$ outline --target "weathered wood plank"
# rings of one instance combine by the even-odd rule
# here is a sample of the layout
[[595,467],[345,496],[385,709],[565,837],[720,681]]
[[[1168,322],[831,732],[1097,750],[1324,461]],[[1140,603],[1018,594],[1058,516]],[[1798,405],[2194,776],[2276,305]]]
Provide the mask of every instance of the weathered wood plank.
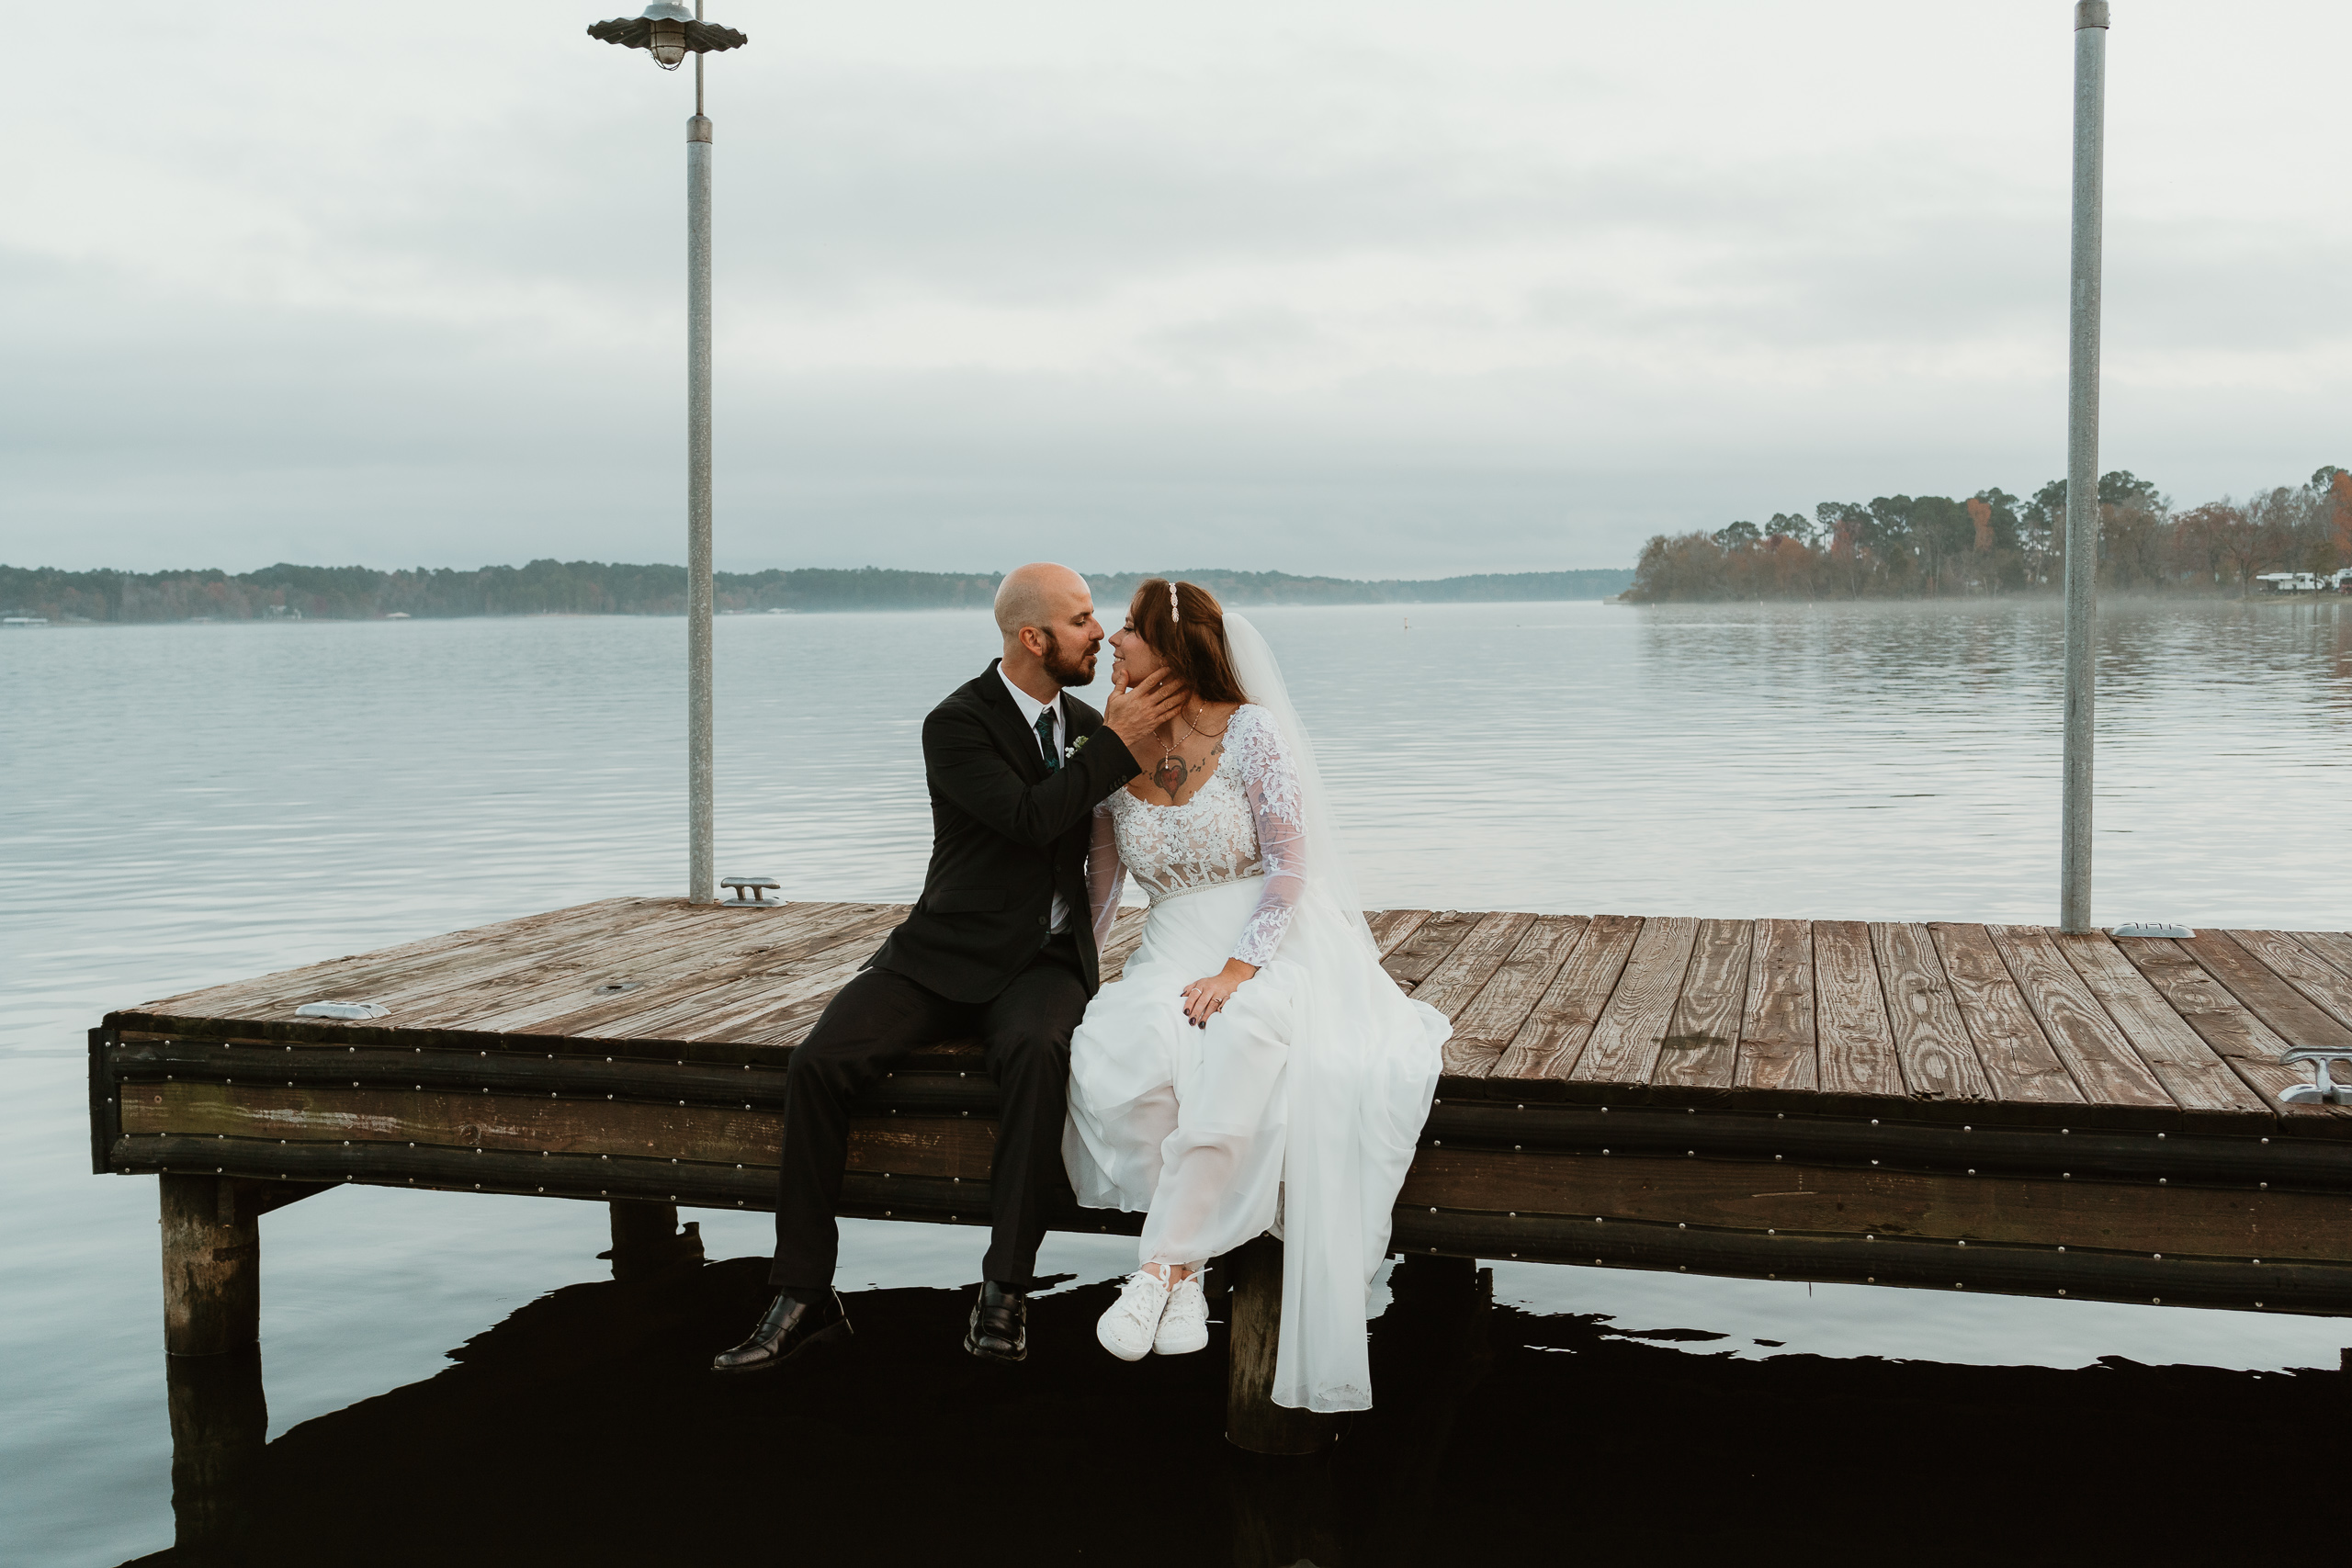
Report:
[[1514,949],[1477,994],[1455,1016],[1455,1040],[1467,1047],[1477,1047],[1498,1056],[1507,1048],[1573,951],[1590,920],[1583,916],[1539,916],[1532,921]]
[[786,998],[820,991],[829,998],[870,957],[884,935],[904,920],[904,909],[887,906],[863,920],[798,944],[738,946],[704,953],[692,970],[682,954],[675,966],[640,967],[649,976],[639,989],[618,998],[577,1008],[561,997],[530,1001],[484,1021],[488,1026],[518,1032],[550,1033],[594,1039],[707,1037],[727,1037],[728,1029],[759,1021]]
[[1815,998],[1815,963],[1812,922],[1767,919],[1754,923],[1754,942],[1736,1080],[1740,1087],[1809,1092],[1821,1087]]
[[1728,1088],[1733,1082],[1741,1050],[1741,1035],[1754,927],[1749,921],[1710,919],[1700,922],[1679,992],[1649,1081],[1689,1088]]
[[[796,932],[766,924],[776,917],[741,914],[710,917],[708,925],[670,934],[668,941],[616,944],[619,955],[611,968],[598,973],[562,976],[535,985],[482,987],[448,998],[443,1005],[458,1026],[489,1032],[617,1039],[673,1037],[675,1010],[700,992],[752,976],[829,972],[869,955],[882,934],[905,918],[902,906],[842,907],[827,919]],[[594,987],[619,979],[633,984],[631,990],[601,996]]]
[[[772,1168],[776,1165],[784,1121],[777,1111],[427,1090],[295,1089],[241,1084],[167,1083],[125,1085],[124,1133],[134,1135],[164,1134],[305,1142],[407,1144],[661,1159]],[[995,1123],[986,1118],[861,1117],[852,1122],[850,1170],[986,1180],[992,1156]]]
[[2352,1135],[2352,1107],[2281,1104],[2278,1097],[2283,1089],[2309,1080],[2308,1075],[2278,1061],[2287,1044],[2190,955],[2178,941],[2119,937],[2114,944],[2173,1009],[2263,1100],[2267,1107],[2278,1116],[2281,1130],[2328,1135]]
[[2308,950],[2342,974],[2352,975],[2352,933],[2327,931],[2290,933]]
[[2188,1125],[2222,1131],[2268,1120],[2267,1102],[2230,1067],[2104,933],[2057,934],[2052,937],[2061,953],[2182,1110]]
[[1570,1077],[1577,1081],[1641,1085],[1648,1083],[1668,1032],[1698,934],[1699,921],[1686,917],[1647,918],[1617,984]]
[[1928,928],[1917,923],[1871,923],[1870,932],[1902,1073],[1908,1093],[1916,1099],[1973,1100],[1991,1098],[1993,1089],[1959,1010],[1956,998]]
[[1384,958],[1384,967],[1400,986],[1415,989],[1453,952],[1483,918],[1478,912],[1442,911],[1431,914],[1418,925],[1410,934]]
[[[557,941],[523,947],[502,942],[376,988],[369,998],[390,1010],[385,1026],[423,1029],[474,1027],[481,1013],[519,997],[556,994],[591,998],[594,987],[636,966],[647,953],[700,953],[706,935],[719,931],[707,913],[695,911],[683,900],[667,900],[624,912],[613,921],[580,929]],[[754,919],[795,922],[822,919],[831,906],[816,906]],[[262,1021],[290,1021],[296,998],[288,997],[280,1010],[250,1014]]]
[[2340,1025],[2352,1026],[2352,976],[2341,972],[2288,932],[2231,930],[2224,933]]
[[1102,983],[1107,984],[1118,978],[1125,964],[1141,942],[1148,911],[1144,907],[1131,907],[1121,910],[1115,918],[1109,936],[1102,945],[1097,961]]
[[2298,1047],[2352,1048],[2352,1029],[2333,1018],[2227,934],[2208,930],[2178,944],[2278,1036]]
[[[1413,997],[1452,1018],[1489,982],[1534,920],[1532,914],[1497,911],[1481,917],[1466,937],[1414,988]],[[1465,1041],[1457,1032],[1444,1048],[1444,1076],[1451,1077],[1482,1077],[1487,1075],[1501,1050]]]
[[1901,1063],[1868,927],[1859,921],[1818,921],[1810,926],[1814,967],[1819,1089],[1826,1093],[1899,1097],[1905,1092]]
[[1408,939],[1430,918],[1431,911],[1417,909],[1398,909],[1367,913],[1367,920],[1380,953],[1385,959]]
[[659,916],[642,899],[615,898],[407,943],[183,993],[128,1010],[158,1016],[232,1019],[290,1017],[292,1008],[317,999],[374,1000],[376,992],[472,966],[481,967],[502,961],[524,966],[563,942]]
[[2100,1006],[2044,927],[1989,926],[1986,932],[2058,1057],[2063,1062],[2086,1103],[2174,1109],[2174,1100]]
[[1571,1215],[1758,1232],[2098,1248],[2178,1257],[2352,1261],[2352,1194],[1985,1176],[1664,1157],[1457,1150],[1422,1149],[1399,1196],[1399,1207]]
[[1415,988],[1414,997],[1452,1018],[1485,987],[1517,946],[1535,918],[1532,914],[1504,911],[1482,915],[1463,940]]
[[1604,916],[1593,918],[1541,1000],[1536,1004],[1498,1062],[1491,1077],[1531,1080],[1565,1080],[1569,1077],[1615,987],[1639,935],[1644,921],[1635,917]]
[[2028,1103],[2079,1103],[2085,1099],[2052,1047],[1983,926],[1935,923],[1928,929],[1977,1056],[1996,1100]]

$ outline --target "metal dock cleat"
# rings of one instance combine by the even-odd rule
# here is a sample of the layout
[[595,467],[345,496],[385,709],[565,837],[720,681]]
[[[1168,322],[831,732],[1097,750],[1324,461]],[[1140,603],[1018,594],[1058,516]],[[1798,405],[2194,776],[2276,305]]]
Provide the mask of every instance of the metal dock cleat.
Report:
[[2287,1066],[2305,1061],[2313,1064],[2314,1079],[2312,1084],[2295,1086],[2282,1091],[2278,1098],[2283,1104],[2309,1103],[2339,1104],[2352,1103],[2352,1084],[2337,1084],[2331,1077],[2329,1064],[2333,1062],[2352,1062],[2352,1049],[2337,1047],[2299,1047],[2283,1052],[2278,1060]]
[[734,890],[734,897],[720,901],[729,906],[759,906],[768,908],[781,907],[785,901],[780,897],[772,901],[765,897],[765,890],[780,890],[781,883],[774,877],[763,875],[731,875],[720,878],[720,886]]

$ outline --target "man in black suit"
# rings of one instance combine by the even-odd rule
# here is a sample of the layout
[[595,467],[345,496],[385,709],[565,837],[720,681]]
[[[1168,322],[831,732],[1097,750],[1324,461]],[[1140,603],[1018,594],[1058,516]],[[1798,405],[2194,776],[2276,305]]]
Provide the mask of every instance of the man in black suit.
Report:
[[853,1100],[915,1048],[945,1039],[978,1036],[1001,1099],[990,1185],[993,1230],[965,1348],[980,1358],[1018,1362],[1026,1355],[1026,1298],[1044,1231],[1044,1203],[1059,1164],[1070,1037],[1100,980],[1084,880],[1093,808],[1139,771],[1135,754],[1185,700],[1179,685],[1158,676],[1133,691],[1114,691],[1100,715],[1063,689],[1091,684],[1103,635],[1083,578],[1063,567],[1037,562],[1007,576],[994,602],[1003,657],[931,711],[922,737],[935,840],[921,899],[861,972],[838,993],[789,1062],[772,1283],[778,1292],[749,1338],[714,1360],[720,1373],[764,1371],[846,1325],[831,1280],[839,1241],[835,1219]]

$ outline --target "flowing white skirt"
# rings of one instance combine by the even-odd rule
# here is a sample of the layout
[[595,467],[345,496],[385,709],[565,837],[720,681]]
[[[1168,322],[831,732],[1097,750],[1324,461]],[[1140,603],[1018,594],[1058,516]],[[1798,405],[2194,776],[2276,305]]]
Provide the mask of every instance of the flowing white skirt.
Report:
[[1064,1160],[1080,1204],[1147,1213],[1139,1261],[1193,1264],[1215,1258],[1271,1229],[1285,1242],[1281,1330],[1272,1397],[1277,1404],[1322,1412],[1371,1407],[1365,1323],[1370,1284],[1386,1253],[1393,1209],[1431,1103],[1451,1025],[1436,1010],[1407,998],[1381,968],[1360,927],[1311,884],[1274,958],[1240,987],[1204,1031],[1184,1021],[1182,987],[1222,968],[1263,890],[1253,877],[1163,899],[1149,912],[1141,942],[1117,981],[1101,988],[1073,1036]]

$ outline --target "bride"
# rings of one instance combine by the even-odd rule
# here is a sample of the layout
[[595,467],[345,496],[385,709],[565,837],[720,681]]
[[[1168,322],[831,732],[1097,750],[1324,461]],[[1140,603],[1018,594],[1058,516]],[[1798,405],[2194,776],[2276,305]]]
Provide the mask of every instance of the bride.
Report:
[[1315,761],[1265,639],[1199,586],[1153,578],[1141,585],[1113,643],[1114,689],[1125,689],[1166,668],[1189,687],[1193,697],[1155,739],[1160,755],[1097,809],[1087,874],[1097,943],[1106,940],[1127,875],[1151,898],[1143,937],[1118,980],[1101,988],[1073,1036],[1064,1158],[1081,1205],[1146,1212],[1138,1268],[1097,1327],[1101,1342],[1121,1359],[1200,1350],[1208,1341],[1201,1274],[1209,1260],[1271,1229],[1284,1241],[1281,1325],[1272,1399],[1316,1412],[1370,1408],[1365,1318],[1371,1280],[1386,1252],[1391,1213],[1432,1099],[1450,1024],[1433,1008],[1407,999],[1383,970],[1342,853],[1333,838]]

